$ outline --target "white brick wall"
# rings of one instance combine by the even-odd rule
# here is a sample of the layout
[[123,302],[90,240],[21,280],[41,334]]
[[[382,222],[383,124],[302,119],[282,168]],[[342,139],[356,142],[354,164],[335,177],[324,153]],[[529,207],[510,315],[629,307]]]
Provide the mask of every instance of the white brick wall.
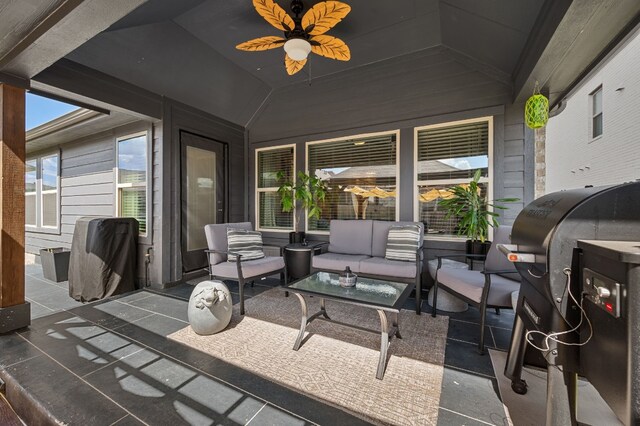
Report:
[[[583,82],[574,91],[570,96],[565,110],[557,116],[550,119],[546,129],[546,192],[582,187],[586,185],[596,186],[620,183],[640,178],[640,29],[617,53],[602,64]],[[601,84],[603,88],[603,135],[595,140],[591,140],[591,111],[590,94]]]

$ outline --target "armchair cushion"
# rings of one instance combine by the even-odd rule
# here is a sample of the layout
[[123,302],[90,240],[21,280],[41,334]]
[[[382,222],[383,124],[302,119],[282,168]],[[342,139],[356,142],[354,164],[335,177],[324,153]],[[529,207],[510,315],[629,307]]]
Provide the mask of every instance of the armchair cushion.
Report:
[[[481,271],[477,271],[462,269],[446,268],[442,268],[437,271],[437,278],[439,283],[445,287],[445,291],[448,288],[468,298],[477,303],[480,303],[485,281],[485,276]],[[520,289],[520,282],[516,281],[497,275],[492,274],[490,291],[488,299],[488,305],[500,307],[511,307],[511,293]]]
[[494,233],[493,242],[487,254],[485,262],[485,269],[490,270],[513,271],[513,272],[500,273],[503,277],[520,281],[520,276],[516,269],[515,264],[509,261],[506,256],[497,249],[497,244],[510,244],[512,227],[504,225],[494,228]]
[[242,262],[264,258],[262,235],[259,231],[250,231],[242,229],[229,228],[227,229],[228,251],[228,262],[235,262],[238,254],[241,255],[241,260]]
[[[243,262],[241,264],[243,275],[245,279],[266,274],[273,271],[274,274],[280,271],[284,266],[284,259],[281,257],[264,257],[260,259]],[[237,264],[230,262],[224,262],[210,266],[212,275],[225,278],[238,279]]]
[[385,255],[385,259],[399,261],[416,262],[416,253],[419,247],[421,236],[421,230],[419,226],[415,225],[396,225],[389,228]]
[[[205,226],[205,234],[207,241],[208,248],[211,250],[215,250],[224,252],[228,252],[227,228],[229,228],[252,230],[252,226],[250,222],[243,222],[239,223],[209,224]],[[212,265],[214,265],[227,260],[226,254],[221,254],[217,253],[215,254],[211,254],[210,260]]]

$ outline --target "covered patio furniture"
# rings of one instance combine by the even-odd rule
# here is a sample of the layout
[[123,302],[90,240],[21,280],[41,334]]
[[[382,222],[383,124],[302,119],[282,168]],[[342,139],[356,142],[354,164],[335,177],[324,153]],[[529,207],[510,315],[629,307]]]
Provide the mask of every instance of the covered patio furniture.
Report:
[[228,250],[227,229],[235,229],[252,231],[252,226],[250,222],[211,224],[205,226],[205,231],[208,247],[205,251],[208,257],[210,279],[234,280],[239,282],[240,304],[240,314],[244,316],[244,282],[251,281],[276,274],[283,273],[286,286],[287,277],[284,259],[280,256],[266,256],[259,259],[243,261],[241,255],[237,253],[235,261],[228,261]]
[[[438,291],[441,287],[447,292],[470,304],[479,308],[481,317],[480,339],[478,348],[480,353],[484,354],[484,337],[487,308],[512,308],[512,293],[520,289],[520,276],[517,272],[514,265],[497,249],[497,244],[510,244],[511,226],[499,226],[494,232],[494,240],[487,255],[472,255],[464,254],[456,255],[438,256],[438,265],[435,276],[435,283],[433,289],[433,311],[432,316],[436,317]],[[468,256],[479,258],[484,258],[484,268],[480,270],[474,270],[444,267],[444,259],[456,258],[463,258]]]

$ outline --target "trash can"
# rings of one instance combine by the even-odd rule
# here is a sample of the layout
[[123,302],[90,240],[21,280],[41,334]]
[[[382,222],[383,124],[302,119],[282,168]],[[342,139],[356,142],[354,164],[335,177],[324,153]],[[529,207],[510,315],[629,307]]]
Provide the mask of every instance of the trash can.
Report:
[[137,289],[136,275],[138,234],[139,225],[136,219],[130,218],[79,218],[76,222],[72,243],[69,270],[69,295],[76,300],[83,302],[97,300]]
[[44,278],[51,281],[58,282],[67,281],[68,279],[69,264],[70,258],[70,251],[60,247],[56,248],[40,249],[40,257]]

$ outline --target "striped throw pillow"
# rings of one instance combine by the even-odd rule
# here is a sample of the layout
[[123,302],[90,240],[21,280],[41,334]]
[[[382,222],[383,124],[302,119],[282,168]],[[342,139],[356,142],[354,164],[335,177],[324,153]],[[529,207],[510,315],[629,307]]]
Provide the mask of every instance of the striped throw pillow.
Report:
[[227,228],[228,250],[228,262],[236,262],[236,254],[241,254],[241,261],[246,261],[264,258],[262,235],[261,232],[255,231],[250,231],[241,229]]
[[385,258],[389,260],[412,261],[416,261],[416,252],[419,247],[420,237],[420,227],[417,225],[396,225],[390,227],[386,247]]

